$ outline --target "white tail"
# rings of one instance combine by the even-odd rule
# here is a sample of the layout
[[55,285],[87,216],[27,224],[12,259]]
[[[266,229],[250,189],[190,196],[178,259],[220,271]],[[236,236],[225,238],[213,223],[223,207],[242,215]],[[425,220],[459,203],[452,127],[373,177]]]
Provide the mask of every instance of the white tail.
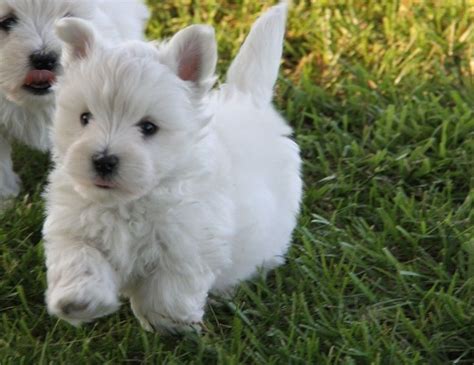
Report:
[[279,5],[273,7],[260,17],[253,26],[250,33],[232,64],[227,74],[227,83],[236,87],[242,92],[252,95],[258,104],[267,104],[271,102],[273,95],[273,89],[277,79],[282,54],[288,5],[286,1],[282,1]]

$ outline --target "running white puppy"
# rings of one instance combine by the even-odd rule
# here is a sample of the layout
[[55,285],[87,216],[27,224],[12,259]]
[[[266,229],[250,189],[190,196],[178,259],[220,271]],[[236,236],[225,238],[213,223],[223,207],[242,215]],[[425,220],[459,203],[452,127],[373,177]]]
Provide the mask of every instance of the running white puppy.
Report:
[[0,0],[0,182],[0,202],[17,195],[20,189],[19,179],[12,169],[11,152],[11,140],[16,139],[40,150],[47,150],[49,146],[48,127],[53,116],[54,104],[53,84],[57,76],[61,72],[59,61],[61,54],[61,43],[54,31],[54,22],[64,17],[77,17],[89,20],[96,28],[104,39],[110,42],[131,39],[141,39],[148,12],[141,0],[4,0]]
[[59,82],[58,107],[53,129],[55,169],[50,176],[50,184],[47,193],[47,218],[44,229],[48,276],[47,304],[50,313],[75,324],[92,320],[118,310],[120,295],[130,298],[133,311],[146,330],[182,331],[202,322],[208,292],[226,292],[261,269],[269,270],[283,263],[297,219],[302,191],[299,148],[289,137],[293,131],[271,105],[272,91],[279,69],[287,9],[283,3],[270,10],[258,20],[229,71],[226,84],[216,91],[210,91],[215,81],[216,47],[213,29],[202,25],[191,26],[178,33],[167,43],[153,45],[141,42],[131,42],[112,49],[102,45],[86,21],[67,19],[58,22],[58,35],[67,43],[68,67]]

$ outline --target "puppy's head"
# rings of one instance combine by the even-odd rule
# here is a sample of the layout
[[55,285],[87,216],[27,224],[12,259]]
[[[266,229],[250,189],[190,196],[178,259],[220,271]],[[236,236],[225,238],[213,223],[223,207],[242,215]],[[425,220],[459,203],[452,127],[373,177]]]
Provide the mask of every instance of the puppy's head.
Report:
[[54,30],[54,24],[59,19],[71,16],[87,19],[92,19],[95,15],[96,5],[89,0],[0,0],[0,93],[4,94],[8,99],[18,104],[27,105],[48,102],[53,102],[52,87],[60,70],[61,44]]
[[217,56],[213,29],[206,26],[192,26],[178,33],[166,44],[154,45],[142,42],[130,42],[114,48],[105,48],[87,22],[73,18],[61,20],[57,26],[57,33],[65,43],[65,75],[59,79],[57,110],[54,123],[53,138],[56,160],[72,178],[76,191],[90,200],[110,204],[129,201],[142,197],[161,184],[179,181],[195,171],[207,124],[209,119],[203,107],[203,99],[215,81],[214,74]]

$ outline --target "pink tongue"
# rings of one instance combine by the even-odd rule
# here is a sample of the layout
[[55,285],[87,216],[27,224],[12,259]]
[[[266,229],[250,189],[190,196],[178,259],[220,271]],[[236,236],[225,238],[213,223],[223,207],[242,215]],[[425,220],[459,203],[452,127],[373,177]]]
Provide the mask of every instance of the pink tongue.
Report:
[[25,79],[25,85],[28,86],[42,84],[53,84],[56,78],[54,73],[50,71],[46,70],[33,70],[28,73]]

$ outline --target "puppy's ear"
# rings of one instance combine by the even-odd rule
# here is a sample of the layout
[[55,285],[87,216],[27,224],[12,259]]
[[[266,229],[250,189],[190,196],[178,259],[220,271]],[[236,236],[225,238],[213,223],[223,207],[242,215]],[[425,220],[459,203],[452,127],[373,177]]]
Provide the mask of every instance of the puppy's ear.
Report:
[[161,62],[169,66],[178,77],[185,81],[192,82],[203,93],[209,90],[215,82],[215,71],[217,60],[217,50],[214,30],[211,26],[201,25],[194,25],[186,28],[175,35],[165,46],[161,48]]
[[87,58],[89,54],[96,44],[96,35],[91,24],[81,19],[75,18],[65,18],[60,20],[56,24],[56,32],[58,36],[65,44],[65,60],[69,62],[79,59]]

